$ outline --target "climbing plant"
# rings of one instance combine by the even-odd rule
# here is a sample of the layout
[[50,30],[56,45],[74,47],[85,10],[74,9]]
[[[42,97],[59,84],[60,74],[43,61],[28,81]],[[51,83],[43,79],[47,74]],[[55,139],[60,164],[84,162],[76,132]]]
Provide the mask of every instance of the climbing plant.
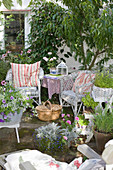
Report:
[[[55,57],[58,59],[59,57],[58,51],[59,53],[59,47],[62,47],[65,43],[64,28],[62,24],[62,22],[64,18],[65,13],[65,9],[64,9],[60,6],[59,5],[52,2],[48,2],[42,1],[33,0],[30,4],[29,7],[31,7],[32,17],[31,15],[30,23],[31,27],[31,31],[28,37],[29,37],[29,43],[30,47],[28,47],[32,50],[32,54],[35,59],[33,60],[35,61],[39,60],[41,61],[41,65],[44,69],[44,71],[47,71],[48,70],[45,59],[44,61],[42,57],[46,57],[50,59],[50,57]],[[63,54],[66,57],[72,56],[70,52],[67,52]],[[64,52],[63,48],[61,48],[60,53]],[[53,55],[48,55],[49,53],[50,51],[52,54]]]

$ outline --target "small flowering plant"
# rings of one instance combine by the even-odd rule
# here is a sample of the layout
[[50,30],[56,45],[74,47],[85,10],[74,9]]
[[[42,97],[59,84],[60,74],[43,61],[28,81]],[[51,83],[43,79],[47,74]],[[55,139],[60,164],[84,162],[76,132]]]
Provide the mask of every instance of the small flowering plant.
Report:
[[1,59],[10,63],[12,62],[17,63],[23,64],[28,63],[33,63],[34,61],[34,57],[32,53],[32,50],[30,49],[25,49],[19,53],[12,53],[12,51],[7,51],[6,53],[2,54],[2,55]]
[[52,122],[54,123],[49,123],[48,125],[39,127],[38,129],[35,129],[35,131],[33,135],[35,146],[36,148],[42,152],[46,152],[47,153],[49,152],[50,154],[54,153],[54,154],[58,152],[59,150],[63,152],[63,151],[65,147],[65,141],[63,139],[63,128],[62,130],[60,126],[57,125],[59,124]]
[[77,134],[77,130],[76,127],[78,126],[76,126],[79,121],[79,117],[75,117],[75,120],[72,122],[70,119],[71,115],[70,117],[70,114],[63,114],[65,113],[61,114],[62,119],[61,122],[61,126],[64,131],[63,133],[64,137],[63,135],[64,140],[67,142],[68,147],[70,147],[70,143],[74,140],[76,143],[76,140],[79,136],[78,132]]
[[95,109],[95,113],[93,121],[94,125],[93,124],[93,129],[99,132],[106,133],[113,133],[113,108],[112,104],[111,104],[108,102],[106,102],[105,105],[104,109],[102,106],[98,105]]
[[49,57],[47,58],[48,57],[43,57],[43,61],[44,59],[47,63],[47,65],[49,69],[53,67],[56,67],[57,62],[57,58],[55,57],[51,57],[52,53],[53,52],[48,52]]
[[31,108],[35,107],[32,104],[33,100],[27,96],[26,96],[20,91],[19,91],[12,86],[7,82],[6,83],[4,79],[1,83],[2,86],[0,86],[0,122],[6,122],[10,121],[10,116],[15,114],[16,112],[18,115],[21,109],[25,109],[29,107]]

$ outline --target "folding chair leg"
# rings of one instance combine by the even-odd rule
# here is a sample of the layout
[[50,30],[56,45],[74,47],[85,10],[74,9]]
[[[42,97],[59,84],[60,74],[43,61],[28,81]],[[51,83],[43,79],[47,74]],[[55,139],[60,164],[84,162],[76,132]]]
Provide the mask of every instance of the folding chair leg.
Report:
[[81,101],[78,111],[78,115],[82,106],[82,102]]
[[19,135],[17,126],[15,129],[16,129],[17,142],[20,143]]
[[74,119],[77,115],[77,104],[76,102],[74,107],[73,105],[72,108],[74,115]]

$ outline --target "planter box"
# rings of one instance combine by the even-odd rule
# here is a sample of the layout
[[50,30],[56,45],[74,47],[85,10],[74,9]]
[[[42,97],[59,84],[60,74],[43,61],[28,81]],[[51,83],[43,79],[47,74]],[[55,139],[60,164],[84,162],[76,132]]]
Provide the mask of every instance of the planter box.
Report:
[[101,88],[94,85],[93,88],[92,95],[94,99],[95,102],[104,102],[109,100],[107,99],[110,99],[113,94],[113,89],[111,88]]

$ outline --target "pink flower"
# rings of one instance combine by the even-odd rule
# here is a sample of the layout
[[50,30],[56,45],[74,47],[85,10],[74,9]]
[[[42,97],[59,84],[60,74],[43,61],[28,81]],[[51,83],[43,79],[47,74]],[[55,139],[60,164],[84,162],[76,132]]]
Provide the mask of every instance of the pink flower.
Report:
[[6,83],[4,79],[1,83],[1,85],[6,85]]
[[67,114],[67,117],[70,117],[70,114]]
[[79,118],[77,117],[75,117],[75,120],[79,121]]
[[31,51],[31,49],[28,49],[27,53],[30,53]]
[[64,121],[65,121],[64,117],[63,120]]
[[63,136],[63,137],[66,141],[68,139],[67,136]]
[[8,54],[12,52],[10,51],[5,52]]
[[71,124],[71,121],[69,120],[65,121],[69,124]]
[[7,56],[7,52],[6,54],[2,54],[2,59],[3,59]]
[[21,56],[23,53],[23,51],[21,51]]
[[61,114],[61,117],[64,117],[65,115],[66,114]]

